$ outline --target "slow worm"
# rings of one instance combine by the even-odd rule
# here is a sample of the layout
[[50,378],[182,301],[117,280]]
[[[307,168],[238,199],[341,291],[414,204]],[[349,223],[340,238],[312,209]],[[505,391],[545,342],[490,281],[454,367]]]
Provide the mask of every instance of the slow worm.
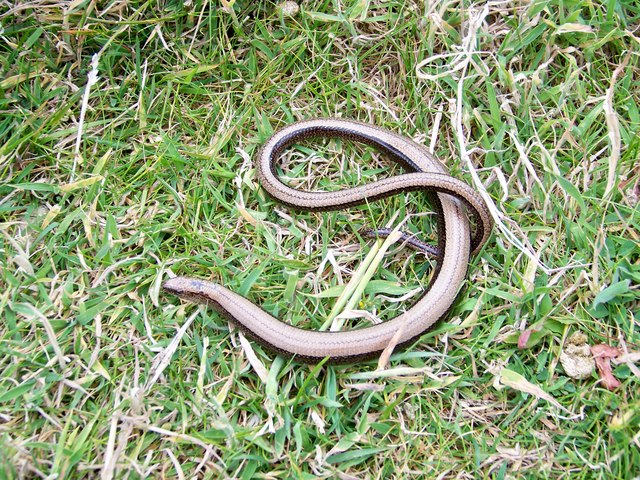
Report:
[[[470,255],[478,252],[489,237],[492,227],[492,219],[483,200],[470,186],[448,175],[443,166],[422,146],[411,140],[381,128],[351,120],[333,119],[317,119],[295,123],[281,129],[268,139],[257,154],[256,163],[258,178],[264,189],[274,198],[292,208],[317,211],[341,209],[408,191],[423,191],[431,193],[435,209],[438,215],[439,251],[435,272],[425,294],[406,312],[384,323],[355,330],[336,332],[322,332],[296,328],[280,321],[245,298],[220,285],[208,281],[185,277],[175,277],[163,283],[163,289],[184,299],[209,305],[234,323],[248,336],[272,351],[291,356],[306,363],[316,363],[326,358],[332,363],[348,363],[377,356],[393,340],[400,347],[413,342],[449,311],[466,276]],[[278,177],[275,163],[287,147],[304,139],[317,137],[338,137],[372,146],[403,166],[410,172],[356,187],[333,192],[302,191],[286,186]],[[474,221],[474,229],[472,233],[468,214]]]

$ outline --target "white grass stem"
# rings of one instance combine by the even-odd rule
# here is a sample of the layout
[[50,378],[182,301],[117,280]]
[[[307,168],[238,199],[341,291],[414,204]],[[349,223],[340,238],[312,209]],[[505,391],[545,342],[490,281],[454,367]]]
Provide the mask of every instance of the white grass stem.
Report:
[[87,77],[87,82],[82,100],[79,122],[74,154],[74,159],[71,176],[71,181],[74,181],[78,161],[80,158],[80,149],[83,135],[84,123],[92,86],[96,84],[99,78],[98,73],[99,57],[99,53],[97,53],[92,56],[91,67]]

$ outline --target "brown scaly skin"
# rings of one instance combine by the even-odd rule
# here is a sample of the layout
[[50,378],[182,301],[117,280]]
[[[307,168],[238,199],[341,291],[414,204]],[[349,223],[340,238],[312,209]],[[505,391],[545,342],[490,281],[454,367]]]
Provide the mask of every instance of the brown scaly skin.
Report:
[[[439,242],[437,252],[431,248],[428,252],[436,256],[436,271],[423,296],[406,312],[384,323],[356,330],[337,332],[321,332],[296,328],[280,321],[243,297],[218,284],[186,277],[178,277],[168,280],[163,286],[165,291],[187,300],[207,304],[232,321],[251,338],[272,351],[294,357],[303,363],[317,363],[325,359],[331,363],[350,363],[378,356],[393,339],[399,347],[410,344],[441,318],[447,315],[465,279],[470,255],[478,252],[490,236],[492,220],[487,208],[480,196],[468,185],[449,176],[439,162],[421,145],[384,129],[354,121],[337,119],[318,119],[294,123],[276,132],[259,151],[256,160],[259,181],[268,193],[277,200],[295,209],[312,210],[336,210],[409,191],[424,191],[432,197],[438,220]],[[412,172],[335,192],[315,192],[296,190],[282,183],[276,175],[275,162],[286,147],[305,138],[338,137],[370,145],[380,150]],[[474,217],[475,229],[473,235],[467,213]],[[382,237],[390,232],[380,231]]]

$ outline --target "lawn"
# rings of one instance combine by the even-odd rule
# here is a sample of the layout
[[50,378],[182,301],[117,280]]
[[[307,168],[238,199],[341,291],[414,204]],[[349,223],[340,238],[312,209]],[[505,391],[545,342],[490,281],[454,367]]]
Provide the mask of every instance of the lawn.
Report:
[[[640,479],[640,6],[634,1],[425,2],[393,0],[326,0],[282,3],[243,1],[33,0],[0,3],[1,112],[0,133],[0,478],[301,478],[533,478]],[[486,247],[470,261],[468,278],[448,317],[381,366],[374,360],[346,366],[306,365],[272,353],[245,339],[216,312],[162,293],[161,282],[176,274],[220,282],[287,322],[306,328],[325,328],[344,303],[346,286],[355,277],[361,293],[336,320],[352,328],[391,318],[410,307],[429,281],[434,261],[400,244],[390,245],[370,280],[361,271],[382,243],[360,235],[362,227],[398,227],[432,242],[437,234],[428,197],[414,192],[335,212],[298,212],[269,199],[257,180],[252,157],[276,128],[314,117],[342,117],[374,124],[411,138],[429,148],[455,177],[487,192],[497,224]],[[298,188],[335,190],[397,175],[403,171],[374,149],[345,141],[304,141],[285,152],[282,168],[285,181]],[[611,348],[610,374],[590,367],[594,350]],[[577,354],[589,368],[578,379],[566,362]]]

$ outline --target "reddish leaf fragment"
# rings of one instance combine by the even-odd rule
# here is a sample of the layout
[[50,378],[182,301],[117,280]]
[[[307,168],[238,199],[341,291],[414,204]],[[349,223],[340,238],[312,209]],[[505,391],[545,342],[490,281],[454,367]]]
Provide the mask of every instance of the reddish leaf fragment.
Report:
[[527,347],[527,343],[529,339],[529,338],[533,332],[533,330],[529,328],[529,329],[524,330],[520,335],[518,339],[517,345],[518,349],[524,349]]
[[608,389],[612,391],[620,385],[620,383],[613,375],[610,360],[613,358],[617,358],[621,353],[618,348],[603,344],[599,344],[591,347],[591,352],[595,360],[597,369],[598,369],[603,385]]

